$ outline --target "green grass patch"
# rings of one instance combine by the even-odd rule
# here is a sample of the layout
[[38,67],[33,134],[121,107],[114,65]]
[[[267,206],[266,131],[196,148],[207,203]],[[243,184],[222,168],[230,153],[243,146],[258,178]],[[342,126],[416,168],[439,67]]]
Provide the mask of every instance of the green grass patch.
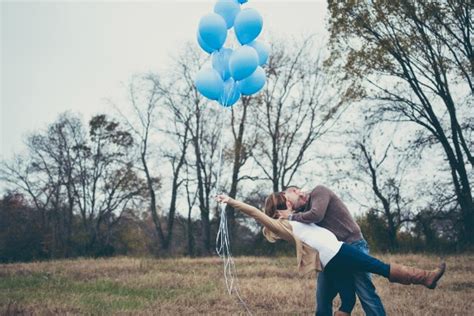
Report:
[[77,281],[63,277],[55,277],[49,274],[41,273],[33,273],[28,275],[13,275],[0,278],[0,306],[6,306],[13,302],[20,305],[43,304],[48,301],[61,306],[72,306],[88,313],[111,313],[121,311],[139,311],[158,301],[173,301],[182,296],[198,298],[216,289],[216,284],[207,282],[194,287],[183,287],[177,288],[172,285],[166,286],[159,286],[137,287],[107,279],[102,279],[83,281]]

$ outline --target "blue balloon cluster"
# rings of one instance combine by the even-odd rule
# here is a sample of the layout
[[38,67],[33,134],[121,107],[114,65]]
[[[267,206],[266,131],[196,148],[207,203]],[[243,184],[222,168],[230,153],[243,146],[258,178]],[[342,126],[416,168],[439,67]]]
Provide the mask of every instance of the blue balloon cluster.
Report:
[[[266,74],[262,67],[267,62],[269,55],[269,49],[266,44],[256,39],[262,31],[263,21],[259,13],[253,8],[240,8],[248,0],[219,0],[215,3],[214,12],[202,17],[199,23],[197,35],[197,42],[204,51],[211,55],[212,67],[204,67],[198,73],[195,79],[195,84],[199,92],[208,99],[215,100],[224,106],[232,106],[239,100],[241,95],[253,95],[262,89],[266,81]],[[240,46],[234,50],[223,46],[226,41],[228,30],[233,29]]]

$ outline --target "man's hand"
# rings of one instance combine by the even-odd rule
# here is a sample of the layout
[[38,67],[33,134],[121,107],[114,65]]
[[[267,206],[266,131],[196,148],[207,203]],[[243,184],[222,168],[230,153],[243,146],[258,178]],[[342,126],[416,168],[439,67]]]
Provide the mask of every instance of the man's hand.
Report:
[[293,213],[291,210],[280,210],[282,211],[277,211],[278,215],[279,213],[279,218],[286,219],[288,219],[288,216]]
[[228,203],[229,199],[229,197],[228,196],[224,194],[220,194],[215,197],[216,201],[222,203]]

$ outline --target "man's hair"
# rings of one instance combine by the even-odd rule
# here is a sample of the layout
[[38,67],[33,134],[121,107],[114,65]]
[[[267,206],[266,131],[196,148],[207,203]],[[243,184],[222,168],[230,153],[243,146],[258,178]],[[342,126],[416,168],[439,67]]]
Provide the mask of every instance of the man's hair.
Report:
[[291,188],[293,188],[302,189],[298,186],[294,185],[288,185],[290,186],[286,186],[283,191],[285,191]]
[[265,214],[269,216],[269,217],[276,218],[277,213],[275,212],[278,210],[283,210],[287,209],[286,202],[287,200],[284,194],[284,192],[273,192],[266,198],[265,203]]

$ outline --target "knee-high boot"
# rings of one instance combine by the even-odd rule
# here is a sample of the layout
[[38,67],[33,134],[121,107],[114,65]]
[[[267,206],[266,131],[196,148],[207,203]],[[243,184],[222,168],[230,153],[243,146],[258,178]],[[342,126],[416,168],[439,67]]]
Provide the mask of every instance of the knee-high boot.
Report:
[[425,270],[394,263],[390,265],[390,273],[389,278],[390,282],[394,282],[408,285],[409,284],[418,284],[423,285],[430,289],[434,289],[437,285],[437,281],[441,278],[444,273],[446,268],[446,264],[444,262],[439,265],[439,267],[433,270]]

